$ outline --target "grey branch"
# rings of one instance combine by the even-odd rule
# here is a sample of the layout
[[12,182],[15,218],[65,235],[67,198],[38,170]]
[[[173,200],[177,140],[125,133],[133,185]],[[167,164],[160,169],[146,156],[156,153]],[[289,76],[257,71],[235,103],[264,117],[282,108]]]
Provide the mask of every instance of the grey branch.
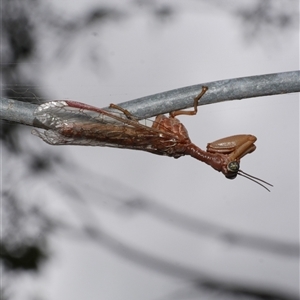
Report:
[[[127,110],[138,119],[143,119],[170,112],[191,107],[193,106],[193,100],[195,96],[199,94],[203,86],[208,86],[208,90],[201,100],[199,105],[206,105],[226,101],[288,93],[300,92],[300,71],[286,72],[239,78],[203,83],[156,94],[121,103],[117,104]],[[40,127],[35,121],[34,112],[38,105],[14,100],[1,97],[0,118],[5,120],[19,123],[31,126]]]

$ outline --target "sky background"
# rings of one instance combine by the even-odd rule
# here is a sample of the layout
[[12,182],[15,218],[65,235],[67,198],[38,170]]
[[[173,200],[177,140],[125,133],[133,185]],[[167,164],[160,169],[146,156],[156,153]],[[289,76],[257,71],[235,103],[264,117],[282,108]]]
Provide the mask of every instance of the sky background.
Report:
[[[116,300],[127,299],[159,300],[172,299],[224,299],[220,296],[192,288],[190,277],[182,273],[164,274],[150,264],[146,265],[122,256],[126,252],[122,247],[128,245],[134,249],[212,277],[237,283],[295,294],[299,293],[299,257],[242,245],[242,240],[232,243],[221,234],[236,232],[239,237],[256,236],[264,241],[273,240],[294,244],[299,243],[299,93],[233,101],[200,107],[196,116],[180,116],[195,144],[204,149],[208,143],[223,137],[238,134],[251,134],[257,136],[256,151],[242,159],[241,170],[274,184],[270,193],[254,183],[241,177],[234,180],[228,180],[208,166],[190,157],[183,157],[177,160],[143,152],[120,149],[72,146],[51,147],[30,134],[31,128],[24,127],[25,145],[39,153],[63,157],[68,164],[58,164],[50,174],[34,178],[29,186],[33,202],[39,201],[39,205],[55,218],[70,227],[52,235],[49,244],[51,258],[43,267],[41,274],[19,277],[15,299],[26,300],[35,295],[47,300],[62,299]],[[39,56],[36,62],[24,67],[24,72],[38,72],[39,86],[44,92],[47,100],[70,99],[102,107],[169,90],[200,83],[247,76],[299,70],[299,28],[279,29],[253,27],[253,32],[233,13],[236,9],[249,7],[256,1],[245,1],[238,7],[230,0],[225,7],[224,2],[174,1],[174,14],[164,20],[155,19],[144,6],[132,6],[130,1],[110,1],[108,6],[125,9],[127,16],[116,22],[109,21],[82,31],[66,43],[56,43],[50,32],[42,36],[38,50]],[[80,1],[48,2],[63,15],[72,19],[105,1]],[[94,228],[99,234],[88,239],[85,228]],[[198,224],[197,230],[184,228],[184,224],[194,221]],[[177,213],[183,217],[184,222],[179,224]],[[17,185],[20,193],[24,192],[25,186]],[[209,224],[209,232],[203,224]]]

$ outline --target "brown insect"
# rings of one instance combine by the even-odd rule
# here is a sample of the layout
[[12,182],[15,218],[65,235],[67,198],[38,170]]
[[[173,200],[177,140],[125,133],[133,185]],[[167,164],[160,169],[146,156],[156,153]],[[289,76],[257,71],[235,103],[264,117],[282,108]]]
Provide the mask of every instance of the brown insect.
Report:
[[33,129],[33,134],[41,138],[46,142],[52,145],[79,145],[102,146],[131,149],[146,151],[155,154],[168,156],[178,158],[185,155],[189,155],[211,166],[216,170],[223,173],[227,178],[232,179],[239,175],[243,176],[254,181],[269,191],[270,190],[258,181],[260,181],[271,186],[272,185],[260,179],[250,175],[240,170],[240,160],[247,154],[253,152],[256,148],[255,143],[256,137],[252,135],[237,135],[224,138],[208,144],[206,152],[191,142],[186,127],[175,117],[179,115],[195,115],[197,111],[198,102],[208,89],[207,87],[202,87],[202,91],[194,100],[194,111],[177,111],[171,112],[169,117],[162,115],[158,115],[155,119],[151,127],[142,124],[128,111],[112,103],[109,107],[117,110],[111,112],[82,103],[73,101],[53,101],[45,103],[39,106],[34,113],[38,121],[42,123],[47,129],[44,133]]

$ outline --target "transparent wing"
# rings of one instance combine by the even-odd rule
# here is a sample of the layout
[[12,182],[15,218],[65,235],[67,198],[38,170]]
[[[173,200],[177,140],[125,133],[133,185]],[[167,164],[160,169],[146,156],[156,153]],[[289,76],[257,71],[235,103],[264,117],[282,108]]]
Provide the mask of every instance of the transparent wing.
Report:
[[41,105],[35,110],[34,114],[37,120],[47,127],[56,130],[64,126],[69,125],[76,123],[94,123],[96,122],[104,124],[119,124],[124,122],[124,115],[119,113],[109,113],[105,111],[82,103],[71,101],[51,101]]
[[154,126],[158,128],[151,127],[141,124],[132,116],[128,116],[122,112],[110,112],[82,103],[71,101],[53,101],[42,104],[38,107],[34,113],[36,119],[48,129],[42,132],[33,129],[32,133],[42,139],[47,143],[53,145],[78,145],[101,146],[142,150],[161,155],[167,155],[172,156],[174,151],[173,149],[178,142],[178,136],[168,129],[168,127]]
[[95,145],[104,146],[104,143],[96,142],[89,138],[77,135],[77,137],[71,136],[66,136],[65,131],[72,128],[80,128],[89,124],[98,124],[99,126],[107,124],[114,125],[120,125],[127,121],[122,113],[109,113],[101,109],[78,102],[70,101],[50,101],[39,106],[34,113],[37,121],[42,123],[48,130],[41,132],[34,129],[31,134],[39,137],[49,144],[54,145],[64,145],[68,144],[79,145]]

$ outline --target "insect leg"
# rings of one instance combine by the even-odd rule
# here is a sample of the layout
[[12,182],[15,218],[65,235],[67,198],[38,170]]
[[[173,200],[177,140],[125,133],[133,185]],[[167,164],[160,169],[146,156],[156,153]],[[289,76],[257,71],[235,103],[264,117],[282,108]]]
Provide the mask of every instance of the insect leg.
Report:
[[124,114],[128,119],[138,121],[129,111],[115,104],[110,104],[109,108],[112,108],[120,111],[124,113]]
[[192,111],[187,111],[181,110],[170,112],[170,117],[173,118],[174,118],[179,115],[196,115],[197,113],[198,102],[208,89],[208,87],[204,86],[203,85],[202,90],[194,99],[194,110]]

